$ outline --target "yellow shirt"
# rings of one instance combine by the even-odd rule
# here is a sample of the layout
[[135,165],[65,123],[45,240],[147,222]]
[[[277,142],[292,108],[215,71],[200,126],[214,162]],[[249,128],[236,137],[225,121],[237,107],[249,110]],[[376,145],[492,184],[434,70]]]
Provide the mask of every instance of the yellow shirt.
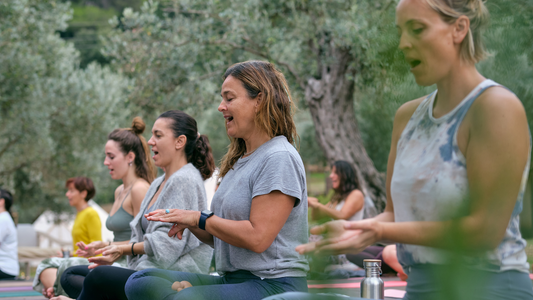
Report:
[[77,242],[81,241],[87,244],[96,241],[102,240],[101,233],[101,222],[98,213],[91,207],[87,207],[87,208],[78,213],[74,222],[72,230],[73,249],[73,255],[76,256],[75,253],[78,248],[76,245]]

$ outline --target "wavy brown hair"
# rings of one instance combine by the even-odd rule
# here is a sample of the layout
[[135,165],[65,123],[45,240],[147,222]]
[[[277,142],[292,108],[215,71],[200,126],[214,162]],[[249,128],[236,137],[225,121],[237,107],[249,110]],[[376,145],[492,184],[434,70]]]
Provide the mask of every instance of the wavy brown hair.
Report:
[[[247,61],[232,65],[226,71],[223,78],[231,76],[241,81],[250,98],[254,99],[261,93],[262,98],[259,104],[255,118],[255,125],[268,134],[270,138],[278,136],[285,136],[290,143],[295,145],[299,138],[297,133],[295,124],[293,120],[293,116],[296,110],[296,106],[290,95],[290,90],[284,76],[272,63],[261,61]],[[246,151],[245,143],[243,139],[229,137],[230,143],[228,151],[222,159],[221,164],[220,177],[225,176],[227,172],[231,169],[238,159],[243,156]]]
[[133,119],[131,128],[121,128],[113,130],[108,136],[108,140],[112,140],[118,143],[120,151],[125,155],[132,151],[135,155],[134,163],[135,167],[135,174],[150,183],[154,180],[157,173],[156,167],[153,161],[149,155],[150,153],[146,140],[142,135],[146,127],[142,118],[137,116]]

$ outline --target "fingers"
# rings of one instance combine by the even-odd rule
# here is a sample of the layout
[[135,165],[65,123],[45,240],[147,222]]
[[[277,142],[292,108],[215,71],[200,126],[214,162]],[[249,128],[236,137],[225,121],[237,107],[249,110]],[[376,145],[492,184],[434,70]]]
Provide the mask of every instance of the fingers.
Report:
[[168,235],[170,237],[176,236],[180,239],[182,239],[183,233],[185,229],[185,228],[182,227],[177,225],[178,224],[174,224],[172,228],[169,230]]
[[347,222],[344,224],[344,228],[347,229],[353,230],[356,229],[360,229],[362,230],[369,229],[369,225],[367,222],[363,221],[353,221],[351,222]]
[[161,215],[166,214],[166,211],[163,209],[159,209],[155,210],[144,215],[148,218],[149,216],[153,216],[157,215],[157,216]]
[[316,243],[306,243],[308,244],[303,244],[296,247],[295,250],[300,254],[305,254],[311,252],[313,252],[316,248]]
[[320,226],[316,226],[312,228],[311,228],[310,232],[313,234],[318,235],[322,234],[326,232],[326,225],[318,225]]

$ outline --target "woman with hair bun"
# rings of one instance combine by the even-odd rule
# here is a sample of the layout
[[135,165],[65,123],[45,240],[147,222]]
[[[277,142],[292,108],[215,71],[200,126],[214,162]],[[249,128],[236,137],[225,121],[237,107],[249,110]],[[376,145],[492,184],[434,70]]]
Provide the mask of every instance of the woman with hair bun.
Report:
[[[400,35],[399,48],[403,53],[418,84],[424,86],[436,85],[438,89],[429,95],[406,103],[398,109],[394,122],[387,174],[387,204],[384,212],[374,218],[355,222],[333,221],[312,229],[313,234],[325,234],[327,238],[318,243],[303,245],[297,248],[302,253],[319,250],[346,253],[357,253],[379,240],[397,242],[397,256],[408,276],[405,299],[533,299],[533,291],[525,249],[526,243],[520,234],[519,219],[529,171],[531,142],[525,110],[519,99],[509,90],[479,73],[475,64],[486,56],[482,40],[482,31],[488,20],[488,12],[482,0],[400,0],[396,8],[396,22]],[[297,296],[292,298],[282,296],[274,299],[310,299]]]
[[[80,300],[91,299],[127,299],[124,289],[128,277],[138,270],[149,268],[158,268],[199,273],[207,273],[212,255],[212,248],[202,243],[193,235],[188,232],[184,234],[181,240],[170,237],[167,233],[172,229],[172,224],[161,222],[149,222],[144,215],[150,212],[162,209],[179,209],[202,210],[207,208],[206,194],[203,181],[212,175],[215,165],[207,137],[198,134],[196,121],[184,112],[175,110],[165,112],[158,117],[152,129],[152,136],[147,144],[151,146],[155,165],[165,170],[165,174],[152,182],[141,204],[139,212],[130,223],[131,235],[129,242],[111,245],[97,250],[94,253],[104,255],[89,258],[91,270],[84,279],[82,291],[75,297]],[[127,267],[109,266],[125,255],[127,259]],[[110,169],[115,165],[109,164]]]
[[13,198],[10,192],[0,188],[0,280],[13,279],[19,274],[19,270],[17,242],[17,232],[15,224],[11,214],[11,207],[13,203]]
[[284,76],[271,63],[260,61],[248,61],[233,65],[225,72],[221,95],[223,99],[218,108],[226,120],[227,133],[231,142],[228,152],[223,159],[220,174],[222,181],[212,200],[212,211],[173,209],[160,209],[146,214],[148,220],[157,223],[165,222],[173,225],[168,235],[183,238],[192,233],[205,243],[214,246],[216,269],[221,276],[214,276],[165,270],[151,269],[141,271],[132,275],[126,285],[126,293],[129,300],[146,299],[213,299],[252,300],[287,291],[307,291],[306,275],[308,264],[306,258],[293,250],[296,246],[307,241],[307,194],[304,165],[293,144],[297,135],[292,113],[294,108]]
[[[145,129],[145,124],[141,117],[134,117],[131,128],[119,128],[112,131],[108,136],[108,140],[105,146],[106,157],[104,163],[108,168],[112,179],[121,180],[123,184],[115,190],[115,200],[105,225],[114,235],[113,242],[96,241],[89,243],[79,242],[75,245],[79,248],[75,252],[77,256],[89,258],[95,255],[95,251],[110,245],[128,244],[131,234],[131,230],[129,224],[138,213],[143,199],[156,174],[156,168],[153,161],[150,157],[147,143],[142,134]],[[60,267],[65,272],[58,272],[59,284],[56,283],[55,295],[67,295],[72,298],[76,298],[82,290],[83,281],[89,272],[89,260],[71,260],[73,264]],[[116,265],[126,266],[126,260],[116,261]]]

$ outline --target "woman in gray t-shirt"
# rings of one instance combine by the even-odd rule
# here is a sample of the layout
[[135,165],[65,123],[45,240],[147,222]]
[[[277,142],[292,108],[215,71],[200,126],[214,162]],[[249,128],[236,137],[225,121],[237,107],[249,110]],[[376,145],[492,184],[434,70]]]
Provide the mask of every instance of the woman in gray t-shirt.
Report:
[[225,72],[221,94],[223,99],[219,107],[225,119],[227,132],[231,142],[228,152],[223,159],[220,172],[223,179],[212,201],[212,211],[157,210],[147,215],[148,220],[175,223],[169,234],[181,237],[186,228],[204,242],[214,246],[217,272],[222,276],[213,276],[153,269],[138,272],[131,276],[126,286],[126,293],[129,300],[144,299],[261,299],[268,296],[288,291],[307,291],[306,273],[309,267],[305,257],[294,251],[296,246],[307,241],[307,196],[304,165],[293,144],[297,135],[291,112],[294,104],[291,100],[288,87],[283,75],[270,63],[259,61],[249,61],[233,65]]

